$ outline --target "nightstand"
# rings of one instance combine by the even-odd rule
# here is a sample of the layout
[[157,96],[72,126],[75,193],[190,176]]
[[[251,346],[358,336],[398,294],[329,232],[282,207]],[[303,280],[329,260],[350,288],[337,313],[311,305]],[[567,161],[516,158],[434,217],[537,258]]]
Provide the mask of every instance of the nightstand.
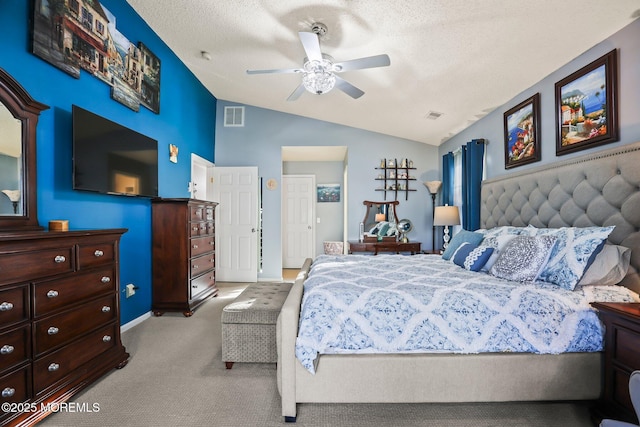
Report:
[[605,327],[604,360],[604,391],[596,411],[600,417],[625,421],[638,424],[630,398],[628,388],[630,374],[635,370],[640,370],[640,303],[595,303],[590,304],[599,311],[599,316]]

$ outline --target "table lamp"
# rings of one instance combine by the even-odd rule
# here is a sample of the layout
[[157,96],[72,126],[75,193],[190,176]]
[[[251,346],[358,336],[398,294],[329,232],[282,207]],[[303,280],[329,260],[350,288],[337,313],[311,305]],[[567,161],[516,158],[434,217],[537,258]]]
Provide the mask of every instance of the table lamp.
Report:
[[444,226],[443,245],[443,249],[446,250],[450,239],[449,232],[449,226],[460,225],[460,217],[459,210],[457,206],[450,206],[447,205],[435,207],[434,212],[434,226]]

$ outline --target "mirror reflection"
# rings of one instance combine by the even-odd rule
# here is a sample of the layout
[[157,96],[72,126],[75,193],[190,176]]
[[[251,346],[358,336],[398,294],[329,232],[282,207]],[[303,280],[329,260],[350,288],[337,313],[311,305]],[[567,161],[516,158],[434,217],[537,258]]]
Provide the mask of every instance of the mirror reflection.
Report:
[[0,104],[0,215],[22,215],[22,199],[21,195],[22,185],[22,122],[14,117],[4,104]]
[[383,220],[391,223],[397,223],[398,219],[396,211],[396,206],[400,203],[397,201],[382,202],[368,201],[364,201],[363,203],[366,207],[366,212],[363,221],[365,232],[370,230]]

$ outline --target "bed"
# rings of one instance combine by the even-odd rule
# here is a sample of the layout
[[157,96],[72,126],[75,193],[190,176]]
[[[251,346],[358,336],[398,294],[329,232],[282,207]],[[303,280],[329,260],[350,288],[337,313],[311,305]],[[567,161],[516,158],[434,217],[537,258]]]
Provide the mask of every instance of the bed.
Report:
[[[362,255],[332,259],[323,257],[314,263],[307,260],[283,307],[277,326],[278,364],[277,368],[278,386],[282,400],[282,413],[286,421],[296,421],[296,403],[313,402],[441,402],[587,400],[599,398],[601,390],[601,351],[580,337],[599,334],[590,325],[564,338],[565,350],[550,345],[545,348],[544,340],[526,339],[530,352],[507,348],[487,349],[475,342],[469,349],[458,345],[464,338],[451,338],[448,349],[422,351],[404,346],[401,353],[378,353],[365,344],[357,352],[339,351],[334,354],[325,354],[323,349],[309,346],[310,350],[301,350],[299,342],[310,339],[299,332],[304,283],[309,273],[327,263],[340,263],[339,259],[354,261]],[[481,226],[486,230],[517,228],[520,233],[545,234],[547,229],[612,227],[606,243],[630,248],[629,266],[619,288],[635,298],[640,290],[640,222],[637,213],[640,209],[640,170],[636,166],[640,160],[640,142],[611,149],[484,182],[482,188]],[[459,268],[468,283],[484,273],[472,273],[432,255],[405,257],[397,255],[378,256],[377,263],[390,262],[389,269],[401,258],[406,263],[424,261],[442,277],[452,277],[450,268]],[[589,289],[588,299],[621,298]],[[529,303],[519,305],[535,305],[545,290],[531,290]],[[454,319],[468,336],[471,326],[463,319]],[[579,318],[595,318],[594,310],[587,306]],[[577,286],[574,294],[570,288],[563,298],[570,299],[583,291]],[[525,314],[523,326],[535,324]],[[587,304],[582,301],[574,304],[584,309]],[[484,343],[496,340],[495,336],[484,339]],[[476,284],[476,290],[489,288]],[[448,341],[445,333],[439,341]],[[507,286],[505,279],[499,286]],[[416,275],[425,274],[416,270]]]

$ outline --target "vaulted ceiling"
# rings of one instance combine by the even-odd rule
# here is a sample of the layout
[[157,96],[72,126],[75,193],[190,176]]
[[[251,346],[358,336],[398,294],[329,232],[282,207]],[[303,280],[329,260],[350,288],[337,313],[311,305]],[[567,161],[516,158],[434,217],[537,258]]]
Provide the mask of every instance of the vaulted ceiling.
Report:
[[[126,0],[216,98],[341,124],[434,145],[438,145],[495,109],[640,16],[640,2],[636,0],[405,0],[394,2],[383,0],[331,0],[304,2],[297,0],[153,0]],[[286,100],[301,82],[301,75],[296,73],[247,75],[246,69],[300,68],[306,55],[297,32],[309,30],[316,21],[328,26],[328,34],[320,40],[322,51],[340,61],[382,54],[389,54],[391,66],[343,72],[340,76],[366,93],[356,100],[336,89],[322,95],[304,93],[296,102]],[[431,113],[442,114],[437,120],[430,119]]]

